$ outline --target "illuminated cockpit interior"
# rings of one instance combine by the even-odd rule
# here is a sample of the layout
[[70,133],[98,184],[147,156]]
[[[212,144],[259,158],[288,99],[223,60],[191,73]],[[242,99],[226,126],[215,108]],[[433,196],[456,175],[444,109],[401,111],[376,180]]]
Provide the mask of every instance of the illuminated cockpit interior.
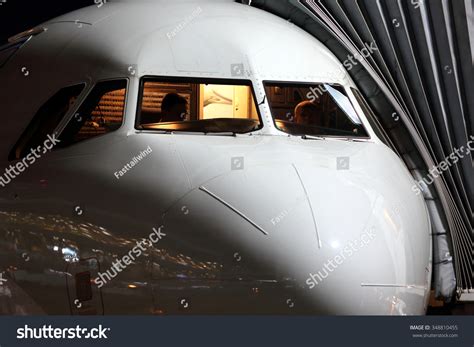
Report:
[[352,103],[341,85],[317,84],[312,85],[293,83],[270,82],[265,84],[268,101],[274,118],[276,127],[283,132],[293,135],[329,136],[342,137],[369,137]]
[[250,82],[240,81],[236,84],[217,80],[212,81],[166,80],[144,79],[141,86],[138,125],[138,129],[149,130],[176,131],[189,132],[218,133],[228,132],[237,133],[246,133],[257,130],[262,127]]

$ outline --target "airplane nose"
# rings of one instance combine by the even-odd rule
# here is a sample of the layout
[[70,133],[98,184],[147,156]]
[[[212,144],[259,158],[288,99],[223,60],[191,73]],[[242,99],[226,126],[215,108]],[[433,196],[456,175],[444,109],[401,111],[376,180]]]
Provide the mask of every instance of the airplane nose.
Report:
[[205,215],[214,226],[224,216],[233,218],[223,220],[220,226],[224,229],[229,229],[233,220],[237,220],[239,229],[247,229],[239,237],[258,238],[264,240],[272,239],[278,235],[281,237],[298,235],[298,239],[304,240],[305,248],[310,244],[311,249],[316,250],[322,247],[322,242],[311,200],[295,165],[290,164],[286,165],[266,165],[244,170],[236,169],[225,175],[220,176],[202,184],[185,197],[166,214],[166,220],[179,224],[179,215],[177,216],[171,211],[179,209],[179,205],[185,205],[190,214],[193,210],[200,215]]
[[[218,211],[224,211],[239,220],[239,227],[248,229],[247,234],[253,237],[257,234],[265,239],[272,239],[276,238],[312,253],[337,244],[343,244],[359,236],[368,225],[379,196],[373,189],[369,189],[363,180],[359,182],[355,179],[349,180],[347,175],[340,175],[325,167],[306,166],[291,163],[287,164],[263,165],[243,170],[237,169],[202,184],[179,203],[187,205],[186,209],[191,209],[190,203],[184,203],[193,196],[201,202],[191,202],[199,212],[207,215],[213,211],[215,212],[210,220],[216,222],[219,217]],[[229,221],[223,221],[223,225],[229,225]]]
[[[236,254],[258,258],[267,269],[279,269],[289,278],[293,278],[308,298],[321,308],[321,313],[340,314],[389,314],[407,312],[406,306],[415,308],[413,312],[422,313],[422,303],[426,295],[426,262],[419,261],[429,257],[429,228],[424,220],[412,214],[420,210],[420,205],[412,199],[397,199],[405,194],[405,189],[387,187],[386,182],[363,172],[340,170],[306,164],[287,164],[261,165],[246,169],[237,168],[228,173],[205,182],[177,202],[164,216],[164,227],[168,234],[168,240],[183,253],[202,259],[220,259],[223,265]],[[420,230],[428,230],[425,234],[420,235]]]

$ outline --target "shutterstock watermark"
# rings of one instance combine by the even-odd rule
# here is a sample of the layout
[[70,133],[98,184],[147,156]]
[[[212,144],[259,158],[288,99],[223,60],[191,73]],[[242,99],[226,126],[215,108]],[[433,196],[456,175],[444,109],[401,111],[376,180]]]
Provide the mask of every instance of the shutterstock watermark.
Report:
[[27,339],[36,339],[40,340],[57,339],[109,339],[106,333],[112,330],[109,328],[105,328],[101,325],[95,328],[82,328],[78,325],[74,328],[53,328],[51,325],[39,327],[34,327],[32,328],[25,324],[24,327],[17,329],[17,334],[16,338],[20,340]]
[[154,151],[152,149],[149,145],[149,147],[133,158],[131,162],[125,165],[122,169],[117,172],[113,173],[118,180],[126,174],[142,161],[144,159]]
[[330,259],[325,263],[323,264],[323,268],[316,273],[317,274],[310,273],[306,283],[309,287],[310,290],[314,288],[325,280],[329,275],[335,271],[348,259],[352,257],[359,251],[365,247],[376,238],[375,228],[372,228],[367,231],[358,239],[352,241],[343,248],[334,258]]
[[470,139],[466,146],[462,146],[459,148],[455,148],[453,152],[441,162],[436,166],[428,171],[428,175],[414,185],[412,187],[412,191],[419,195],[422,193],[422,189],[419,188],[424,186],[422,185],[428,186],[434,183],[435,179],[439,177],[451,167],[457,164],[460,160],[474,152],[474,136],[470,135]]
[[111,268],[104,273],[99,273],[97,278],[93,281],[98,285],[98,288],[102,288],[106,284],[116,277],[137,259],[142,256],[145,251],[149,248],[156,244],[166,236],[162,231],[164,227],[163,225],[157,229],[153,227],[153,231],[146,240],[137,241],[135,246],[128,254],[117,260],[113,263]]
[[362,56],[361,54],[349,55],[348,57],[343,63],[343,64],[349,72],[350,71],[356,66],[365,59],[372,55],[375,51],[378,51],[378,47],[376,46],[375,42],[371,42],[370,45],[368,43],[364,43],[364,47],[361,51]]
[[106,5],[107,0],[94,0],[94,2],[97,6],[99,8],[103,6],[105,3]]
[[[345,79],[347,76],[347,71],[350,71],[361,62],[365,59],[372,55],[376,51],[378,51],[378,48],[374,41],[370,43],[364,43],[364,48],[361,49],[361,54],[348,55],[346,60],[342,64],[346,69],[342,68],[340,65],[337,73],[333,73],[332,77],[336,79]],[[311,102],[314,102],[327,92],[327,90],[324,84],[321,84],[316,87],[311,87],[306,96]]]
[[56,134],[48,135],[46,139],[43,144],[34,149],[30,149],[30,153],[24,157],[21,161],[18,161],[15,165],[11,165],[7,168],[2,176],[0,176],[0,186],[5,187],[13,180],[26,170],[45,154],[51,151],[57,144],[61,142],[60,140],[56,138]]
[[417,9],[424,3],[424,0],[411,0],[411,4]]
[[327,92],[327,89],[324,84],[320,84],[316,87],[312,86],[311,88],[310,86],[310,92],[307,93],[306,97],[312,102],[314,102]]

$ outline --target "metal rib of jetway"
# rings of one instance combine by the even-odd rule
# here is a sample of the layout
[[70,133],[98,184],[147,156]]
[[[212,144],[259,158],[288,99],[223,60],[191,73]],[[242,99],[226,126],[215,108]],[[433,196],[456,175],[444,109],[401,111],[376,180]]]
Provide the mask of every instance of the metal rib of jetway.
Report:
[[[437,297],[449,302],[455,294],[459,301],[474,301],[473,275],[474,205],[474,179],[473,154],[468,152],[468,144],[474,149],[474,142],[470,142],[474,133],[474,50],[474,30],[472,20],[473,0],[246,0],[242,2],[270,12],[290,21],[310,33],[322,42],[343,62],[352,57],[358,62],[349,72],[374,112],[374,116],[387,143],[401,156],[417,181],[422,182],[423,191],[432,220],[434,248],[434,285]],[[364,48],[371,45],[378,48],[368,55]],[[431,170],[435,168],[439,168],[439,173]]]

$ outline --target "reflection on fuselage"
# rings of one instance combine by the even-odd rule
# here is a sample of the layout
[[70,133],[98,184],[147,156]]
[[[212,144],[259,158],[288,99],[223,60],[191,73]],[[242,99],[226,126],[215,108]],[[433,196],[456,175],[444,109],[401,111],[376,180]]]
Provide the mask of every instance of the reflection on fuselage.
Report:
[[[294,279],[282,278],[278,281],[274,278],[256,278],[245,276],[249,273],[236,255],[232,265],[203,258],[199,259],[190,255],[174,252],[172,247],[162,248],[158,244],[149,248],[128,267],[115,278],[104,286],[101,292],[95,291],[95,296],[91,303],[82,302],[79,307],[75,307],[74,277],[78,272],[89,271],[93,278],[113,267],[115,262],[128,253],[142,238],[126,239],[103,227],[56,215],[39,215],[31,213],[1,211],[0,216],[0,251],[1,255],[13,254],[17,256],[0,259],[1,264],[8,264],[5,268],[7,273],[39,304],[44,312],[52,314],[110,314],[114,313],[131,314],[159,314],[178,313],[191,308],[183,308],[177,297],[200,297],[199,306],[193,307],[203,312],[213,313],[224,312],[248,312],[251,306],[263,313],[285,313],[291,307],[271,304],[276,286],[283,288],[287,292],[291,292],[294,285]],[[262,296],[262,292],[267,295],[266,299],[267,303],[257,308],[255,300]],[[152,301],[152,291],[158,291],[162,294],[159,303]],[[91,307],[107,303],[103,311]],[[228,294],[235,296],[231,301]],[[93,301],[100,297],[99,303]]]

